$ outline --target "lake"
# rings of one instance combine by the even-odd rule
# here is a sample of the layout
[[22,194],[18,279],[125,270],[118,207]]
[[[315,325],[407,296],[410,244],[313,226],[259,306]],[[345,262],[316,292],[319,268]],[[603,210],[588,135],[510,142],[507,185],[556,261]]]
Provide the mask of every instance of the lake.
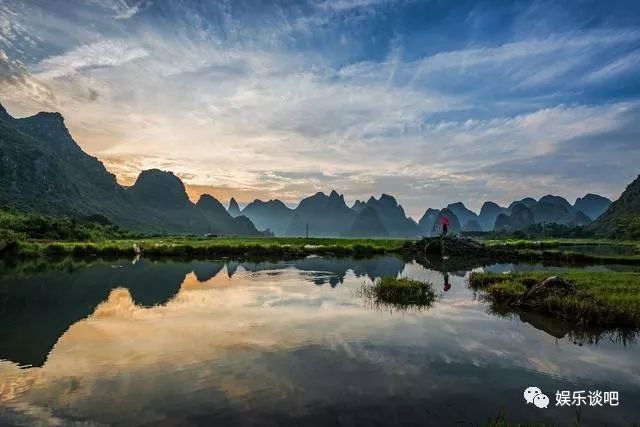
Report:
[[[299,260],[274,262],[201,261],[187,262],[100,262],[68,268],[9,272],[0,277],[0,424],[14,425],[313,425],[482,425],[502,415],[511,422],[541,421],[573,425],[579,417],[583,425],[629,425],[640,422],[640,350],[637,342],[576,334],[565,324],[528,313],[506,316],[492,314],[466,285],[470,267],[448,272],[446,286],[445,273],[391,256],[360,260],[311,257]],[[358,294],[360,287],[379,276],[400,276],[431,281],[439,297],[429,310],[391,311],[367,303]],[[556,407],[556,391],[618,391],[620,405]],[[539,387],[551,400],[546,410],[524,402],[523,391],[529,386]],[[542,265],[506,264],[474,267],[495,272],[540,269]],[[593,266],[586,269],[631,269],[635,267]]]

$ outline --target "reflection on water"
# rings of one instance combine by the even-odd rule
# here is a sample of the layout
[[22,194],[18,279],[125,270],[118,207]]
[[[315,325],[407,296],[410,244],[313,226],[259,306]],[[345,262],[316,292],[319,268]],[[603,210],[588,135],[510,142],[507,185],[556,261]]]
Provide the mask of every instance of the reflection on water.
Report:
[[[621,405],[616,408],[586,408],[581,415],[586,425],[628,425],[639,420],[635,403],[640,396],[640,370],[637,346],[605,342],[594,345],[576,346],[564,326],[528,313],[506,318],[487,313],[487,307],[475,299],[464,281],[468,271],[433,270],[389,256],[364,260],[312,258],[287,262],[192,262],[96,264],[70,272],[52,271],[0,278],[0,373],[0,424],[62,424],[76,422],[123,425],[281,425],[454,424],[458,422],[483,423],[501,413],[519,421],[574,422],[575,409],[551,407],[545,411],[523,404],[522,391],[533,384],[552,395],[557,390],[599,389],[620,391]],[[441,295],[432,309],[423,312],[395,313],[366,309],[354,291],[377,277],[400,275],[431,282]],[[537,268],[541,266],[497,265],[486,268],[493,271]]]

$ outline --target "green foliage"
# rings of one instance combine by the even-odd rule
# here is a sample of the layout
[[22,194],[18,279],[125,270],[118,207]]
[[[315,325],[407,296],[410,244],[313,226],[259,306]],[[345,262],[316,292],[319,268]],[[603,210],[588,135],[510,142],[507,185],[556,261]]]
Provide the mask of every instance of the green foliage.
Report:
[[554,223],[537,223],[529,226],[523,230],[518,230],[509,232],[505,231],[475,232],[463,232],[464,235],[479,237],[486,239],[510,240],[560,238],[591,238],[595,237],[595,233],[586,227],[569,225]]
[[616,239],[625,239],[640,240],[640,214],[636,215],[626,214],[628,215],[613,216],[608,218],[604,218],[598,225],[597,231],[601,234]]
[[432,284],[405,278],[388,277],[384,277],[376,280],[372,285],[363,285],[360,292],[362,296],[373,303],[376,307],[391,308],[399,310],[414,309],[427,309],[431,307],[436,299],[436,295],[432,288]]
[[607,211],[587,228],[599,236],[620,239],[640,239],[640,176],[635,180],[629,184],[619,199],[612,204]]
[[100,221],[98,222],[87,219],[79,219],[72,217],[52,217],[39,214],[14,211],[5,208],[0,211],[0,239],[7,239],[20,240],[31,239],[65,241],[79,241],[102,240],[112,238],[122,238],[130,235],[116,226],[104,224],[105,217],[99,216],[91,217]]
[[[603,272],[569,271],[558,275],[575,285],[576,293],[565,295],[550,294],[532,304],[527,304],[527,308],[584,325],[620,327],[640,327],[640,273],[630,272]],[[520,306],[525,292],[530,285],[541,282],[554,273],[538,272],[504,274],[484,273],[472,273],[469,280],[470,287],[481,292],[492,303],[514,307]]]

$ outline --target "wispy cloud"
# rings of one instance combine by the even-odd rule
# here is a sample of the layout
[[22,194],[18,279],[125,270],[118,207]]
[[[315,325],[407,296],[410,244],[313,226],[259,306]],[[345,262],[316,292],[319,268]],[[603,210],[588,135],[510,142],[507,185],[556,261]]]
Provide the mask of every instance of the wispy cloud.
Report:
[[37,76],[44,80],[70,76],[76,73],[104,67],[116,67],[148,56],[148,52],[143,48],[131,46],[126,42],[115,40],[105,40],[94,43],[81,46],[63,54],[47,58],[41,62],[35,67],[37,71]]
[[114,13],[114,19],[129,19],[153,3],[153,0],[85,0],[87,3],[97,5]]
[[[437,3],[373,0],[339,0],[331,2],[271,2],[268,8],[249,1],[198,2],[72,0],[77,7],[64,9],[38,4],[7,5],[1,16],[13,17],[8,24],[0,18],[0,38],[4,52],[0,95],[12,110],[25,113],[54,107],[62,112],[79,143],[91,153],[108,160],[108,166],[126,181],[143,168],[160,167],[182,173],[189,185],[220,189],[223,194],[259,195],[294,200],[311,192],[336,187],[352,200],[383,192],[395,194],[415,217],[428,206],[440,207],[459,198],[476,208],[486,199],[504,201],[531,193],[556,192],[572,198],[596,187],[612,198],[636,172],[629,161],[609,176],[578,168],[578,163],[613,162],[621,149],[615,142],[629,131],[628,111],[635,111],[640,94],[630,80],[639,70],[637,47],[640,37],[637,26],[607,24],[599,26],[578,25],[562,13],[549,18],[548,25],[528,30],[530,9],[484,10],[463,2],[455,9]],[[636,160],[640,147],[626,144],[624,157]],[[595,151],[596,144],[575,145],[588,139],[616,149]],[[575,178],[552,170],[564,168],[556,159],[562,159]],[[620,95],[619,82],[627,83],[628,91]],[[501,25],[484,28],[498,16]],[[442,36],[455,30],[456,38]],[[513,178],[519,164],[521,176]]]
[[626,73],[637,72],[640,67],[640,50],[635,50],[621,57],[615,59],[611,62],[606,64],[595,71],[589,74],[586,78],[587,81],[600,81],[614,78]]

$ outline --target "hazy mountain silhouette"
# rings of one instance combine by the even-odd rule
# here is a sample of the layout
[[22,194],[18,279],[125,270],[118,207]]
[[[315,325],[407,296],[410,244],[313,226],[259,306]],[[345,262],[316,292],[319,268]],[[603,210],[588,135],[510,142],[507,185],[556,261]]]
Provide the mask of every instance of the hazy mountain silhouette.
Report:
[[208,220],[212,221],[216,225],[210,229],[209,233],[220,234],[226,234],[224,230],[234,230],[237,234],[244,235],[256,235],[260,234],[253,223],[247,218],[243,216],[234,217],[230,215],[222,204],[212,196],[203,193],[196,204],[196,208],[204,214]]
[[[453,212],[461,223],[463,231],[480,231],[478,230],[469,230],[466,226],[469,222],[473,221],[477,224],[478,219],[478,215],[474,212],[466,208],[466,206],[461,202],[456,202],[447,206],[447,208]],[[473,226],[473,222],[471,225]]]
[[360,210],[355,218],[353,223],[347,232],[344,233],[345,236],[354,237],[365,237],[370,236],[381,237],[388,236],[389,232],[385,227],[380,219],[376,209],[371,206],[366,206]]
[[574,210],[583,212],[586,215],[592,220],[596,219],[604,213],[609,207],[612,203],[610,199],[597,195],[589,193],[582,198],[577,198],[574,204]]
[[534,198],[530,197],[527,197],[520,200],[512,202],[507,209],[510,213],[515,204],[520,203],[531,209],[531,208],[537,204],[537,202]]
[[499,214],[496,219],[495,226],[495,231],[506,231],[508,232],[527,228],[535,222],[534,215],[531,209],[524,202],[516,202],[511,205],[510,210],[510,215],[503,213]]
[[[534,219],[534,223],[553,223],[571,225],[582,225],[591,221],[591,217],[581,212],[581,209],[572,205],[563,197],[551,195],[546,195],[537,201],[531,197],[512,203],[505,214],[512,215],[514,206],[520,204],[525,206],[532,212]],[[581,207],[591,205],[591,201],[598,200],[593,204],[598,207],[591,211],[597,216],[598,209],[602,209],[602,205],[605,204],[607,199],[600,196],[592,195],[586,196],[587,202],[580,202]],[[520,229],[521,222],[517,219],[514,224],[515,229]],[[504,218],[501,220],[504,225]]]
[[229,205],[227,210],[229,214],[233,217],[237,217],[241,215],[241,212],[238,204],[236,200],[232,197],[229,202]]
[[438,217],[439,211],[436,209],[428,208],[423,215],[419,221],[418,224],[422,235],[431,236],[436,218]]
[[592,219],[581,211],[579,211],[574,214],[572,219],[567,223],[567,225],[576,226],[584,226],[590,224],[592,221]]
[[635,239],[640,238],[640,174],[633,182],[628,185],[618,200],[612,203],[606,211],[594,222],[588,227],[597,234],[605,237]]
[[290,224],[293,214],[293,210],[288,207],[280,200],[270,200],[266,202],[257,199],[250,203],[242,210],[242,214],[250,219],[256,226],[259,230],[270,230],[276,235],[285,235]]
[[334,190],[328,196],[321,192],[315,194],[302,200],[298,206],[294,209],[292,218],[286,232],[287,236],[305,236],[308,225],[309,234],[315,236],[339,236],[345,233],[350,227],[355,219],[356,213],[345,204],[344,197],[340,195]]
[[478,221],[478,220],[474,219],[470,219],[463,225],[462,229],[465,231],[471,231],[476,232],[483,231],[481,226]]
[[366,205],[366,203],[362,201],[358,200],[356,200],[352,206],[351,209],[355,211],[356,212],[360,212]]
[[481,227],[483,231],[493,231],[498,215],[503,214],[508,214],[508,209],[500,206],[494,202],[488,201],[482,205],[478,219]]
[[99,213],[114,223],[129,229],[148,232],[201,233],[214,229],[221,234],[258,234],[257,230],[243,221],[238,222],[239,228],[233,223],[217,223],[208,213],[198,209],[189,199],[182,182],[174,174],[154,169],[142,172],[133,186],[127,188],[119,185],[113,175],[107,171],[100,161],[84,152],[74,141],[66,127],[62,116],[57,113],[40,113],[20,120],[12,117],[0,106],[0,202],[22,209],[56,215],[84,216]]
[[378,200],[372,197],[366,202],[366,207],[369,207],[376,211],[378,217],[386,230],[389,236],[404,237],[414,237],[420,235],[420,229],[414,221],[407,217],[403,208],[399,205],[394,197],[383,193]]

